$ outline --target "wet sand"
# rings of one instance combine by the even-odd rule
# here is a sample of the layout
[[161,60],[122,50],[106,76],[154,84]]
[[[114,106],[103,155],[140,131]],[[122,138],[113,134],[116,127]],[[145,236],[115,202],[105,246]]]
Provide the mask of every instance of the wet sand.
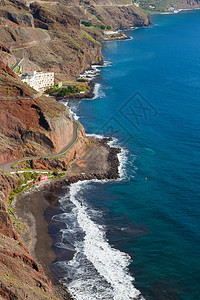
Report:
[[[56,255],[52,247],[53,241],[49,234],[49,227],[54,210],[57,206],[57,202],[62,193],[66,194],[67,186],[72,182],[72,178],[76,177],[76,181],[92,178],[98,174],[96,178],[103,178],[113,176],[118,176],[118,166],[117,151],[107,146],[100,143],[98,147],[91,146],[87,148],[84,157],[76,163],[64,178],[56,179],[44,183],[28,192],[19,195],[15,205],[15,211],[17,216],[26,226],[26,231],[20,235],[20,238],[30,252],[42,266],[47,276],[54,282],[50,269],[50,265],[56,260]],[[55,288],[60,291],[57,294],[61,293],[63,299],[70,299],[68,294],[63,287],[59,286]]]

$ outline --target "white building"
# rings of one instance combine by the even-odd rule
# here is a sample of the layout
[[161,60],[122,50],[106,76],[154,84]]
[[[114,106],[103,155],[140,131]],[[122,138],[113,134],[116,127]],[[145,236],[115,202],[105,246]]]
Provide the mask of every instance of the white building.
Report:
[[37,91],[43,91],[49,88],[54,85],[54,72],[42,72],[32,71],[34,72],[29,72],[22,75],[21,79],[24,83],[25,82]]

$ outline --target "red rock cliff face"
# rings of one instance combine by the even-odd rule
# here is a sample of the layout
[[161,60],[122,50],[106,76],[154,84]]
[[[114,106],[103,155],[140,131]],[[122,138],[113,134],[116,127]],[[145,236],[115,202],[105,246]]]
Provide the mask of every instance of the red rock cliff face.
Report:
[[[66,6],[60,3],[48,6],[44,4],[42,6],[42,2],[31,4],[29,10],[28,8],[24,9],[23,5],[18,2],[18,6],[10,2],[9,5],[4,6],[4,11],[0,10],[0,16],[5,22],[9,20],[9,26],[0,26],[0,41],[8,48],[15,49],[14,55],[18,58],[24,58],[24,57],[37,65],[41,68],[47,70],[51,70],[55,72],[56,79],[61,81],[72,80],[76,79],[82,71],[90,67],[91,63],[97,63],[102,61],[103,59],[101,52],[101,45],[90,37],[83,34],[79,18],[70,12]],[[16,17],[11,18],[10,11]],[[25,25],[23,20],[27,21]],[[35,23],[33,27],[32,21]],[[23,46],[23,51],[20,50]],[[24,17],[22,21],[22,16]]]
[[[86,2],[88,3],[81,2],[81,5],[77,6],[78,5],[70,6],[67,0],[65,0],[65,4],[69,5],[69,9],[77,16],[82,20],[91,22],[92,24],[110,26],[114,29],[120,29],[127,28],[132,26],[136,27],[147,26],[151,24],[151,18],[146,12],[129,0],[93,0]],[[93,29],[90,33],[92,34]]]
[[[61,81],[66,81],[75,80],[81,72],[90,67],[91,63],[101,63],[103,59],[101,51],[101,44],[94,39],[101,40],[103,35],[103,30],[98,26],[102,25],[106,27],[109,26],[113,29],[126,28],[132,26],[148,26],[151,22],[150,16],[140,8],[133,5],[131,1],[127,0],[112,0],[106,1],[102,0],[88,1],[77,1],[61,0],[52,5],[47,6],[46,3],[38,2],[32,3],[28,9],[22,2],[15,1],[7,3],[0,12],[1,22],[10,26],[0,26],[0,41],[8,48],[16,50],[14,53],[17,58],[25,58],[32,62],[42,69],[55,71],[56,80]],[[85,27],[81,21],[91,22],[96,27]],[[85,30],[89,33],[85,35]]]
[[[50,97],[43,97],[37,98],[37,96],[30,87],[19,82],[17,78],[14,77],[11,70],[2,63],[0,63],[0,82],[1,92],[5,95],[0,97],[0,118],[1,122],[0,127],[0,164],[11,161],[24,156],[35,156],[39,155],[43,156],[59,152],[64,147],[71,141],[73,133],[73,122],[68,108],[67,108]],[[22,98],[20,95],[27,95]]]
[[[47,158],[43,158],[36,160],[32,160],[30,164],[28,166],[26,161],[26,164],[28,168],[29,168],[41,170],[50,170],[55,169],[59,171],[67,171],[70,166],[73,163],[77,160],[81,159],[83,157],[88,140],[85,134],[85,133],[84,129],[82,125],[80,125],[78,131],[78,136],[77,141],[70,149],[66,154],[65,156],[57,157],[57,159],[50,158],[46,159]],[[19,166],[19,168],[21,168],[25,165],[23,161]]]
[[46,112],[39,103],[32,99],[25,99],[23,100],[17,100],[13,102],[6,100],[0,101],[0,117],[1,121],[0,142],[0,164],[6,162],[16,159],[23,156],[32,156],[53,154],[58,152],[71,141],[73,131],[73,122],[69,111],[64,106],[60,107],[58,103],[53,101],[48,100],[61,109],[57,112],[52,108],[52,112]]
[[18,184],[18,180],[22,175],[7,175],[0,172],[0,245],[0,298],[9,300],[12,299],[50,299],[54,300],[59,299],[54,294],[51,281],[46,277],[42,268],[31,256],[26,248],[22,245],[14,231],[11,218],[7,208],[7,198],[12,189],[16,188]]

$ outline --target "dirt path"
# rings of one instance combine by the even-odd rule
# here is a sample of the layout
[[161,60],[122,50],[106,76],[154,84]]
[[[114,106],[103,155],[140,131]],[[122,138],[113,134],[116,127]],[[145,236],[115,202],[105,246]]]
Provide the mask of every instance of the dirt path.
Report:
[[60,156],[64,154],[65,152],[69,150],[71,146],[75,143],[78,137],[78,130],[79,126],[74,120],[73,127],[73,135],[72,139],[59,153],[55,154],[54,154],[43,156],[28,157],[20,159],[6,163],[0,165],[0,169],[1,169],[5,172],[17,172],[17,170],[11,167],[15,164],[24,161],[34,159],[38,159],[48,157],[48,158]]

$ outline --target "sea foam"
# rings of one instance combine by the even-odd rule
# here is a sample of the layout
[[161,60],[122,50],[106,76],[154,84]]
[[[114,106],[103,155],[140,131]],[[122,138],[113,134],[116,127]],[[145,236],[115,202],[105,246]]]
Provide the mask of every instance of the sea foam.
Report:
[[[96,223],[93,219],[97,219],[101,212],[96,211],[92,208],[89,208],[84,197],[84,191],[91,184],[87,181],[83,181],[71,185],[69,195],[64,197],[59,200],[62,213],[53,217],[53,221],[64,223],[66,228],[59,231],[60,240],[55,245],[57,248],[69,251],[73,254],[73,258],[69,261],[58,261],[53,264],[54,273],[57,273],[61,283],[65,285],[75,300],[94,300],[98,299],[105,300],[123,300],[144,299],[139,291],[133,285],[134,278],[129,273],[128,267],[131,261],[131,259],[129,255],[111,247],[106,237],[106,232],[104,227]],[[119,180],[124,180],[127,176],[126,172],[127,156],[128,151],[124,148],[120,146],[119,142],[117,138],[113,138],[108,144],[112,147],[120,147],[122,151],[117,155],[120,163],[118,171],[120,176]],[[93,69],[87,71],[80,76],[83,78],[94,79],[99,73],[100,66],[92,66]],[[93,99],[99,98],[101,85],[97,82],[94,89],[94,95]],[[73,118],[77,120],[76,108],[72,107],[70,109]],[[105,138],[101,135],[87,134],[96,138]],[[104,184],[109,180],[92,180]],[[109,66],[110,62],[105,62],[104,66]],[[64,104],[67,105],[66,101]]]
[[[67,228],[60,230],[60,241],[55,244],[58,248],[74,252],[73,258],[69,261],[62,261],[54,263],[54,271],[64,274],[60,282],[65,285],[75,300],[94,300],[98,299],[107,300],[123,300],[144,299],[140,292],[133,285],[134,278],[129,273],[128,269],[131,259],[129,255],[111,247],[106,237],[106,232],[104,226],[98,225],[93,219],[100,219],[101,213],[88,206],[85,197],[84,191],[88,189],[91,185],[91,181],[83,181],[71,185],[69,195],[59,200],[63,213],[53,217],[54,221],[65,223]],[[119,154],[120,164],[119,168],[120,176],[120,181],[126,177],[125,166],[127,160],[127,150],[122,148],[121,154]],[[111,147],[119,147],[118,141],[115,137],[109,144]],[[104,184],[108,180],[91,180]],[[103,138],[102,135],[89,135],[98,138]],[[71,210],[68,209],[71,205]]]
[[[62,239],[58,246],[66,249],[72,249],[72,243],[75,250],[74,258],[68,262],[58,262],[57,267],[60,263],[60,268],[66,268],[68,276],[62,278],[61,282],[65,285],[73,297],[78,300],[92,300],[99,299],[106,300],[110,299],[117,300],[121,300],[144,299],[132,283],[134,279],[128,272],[128,265],[130,264],[131,260],[130,256],[111,247],[106,238],[105,232],[103,227],[95,223],[89,216],[91,208],[88,208],[84,200],[84,193],[83,189],[87,188],[88,182],[84,181],[73,184],[70,187],[70,201],[73,203],[74,207],[71,214],[69,213],[65,213],[55,217],[54,220],[65,222],[68,227],[62,231]],[[84,236],[83,240],[77,239],[77,242],[72,235],[71,237],[72,231],[75,236],[78,231],[83,232]],[[65,202],[66,199],[62,199],[61,203]],[[76,217],[71,220],[72,214]],[[69,245],[65,245],[67,239]],[[71,218],[70,225],[67,223]]]

